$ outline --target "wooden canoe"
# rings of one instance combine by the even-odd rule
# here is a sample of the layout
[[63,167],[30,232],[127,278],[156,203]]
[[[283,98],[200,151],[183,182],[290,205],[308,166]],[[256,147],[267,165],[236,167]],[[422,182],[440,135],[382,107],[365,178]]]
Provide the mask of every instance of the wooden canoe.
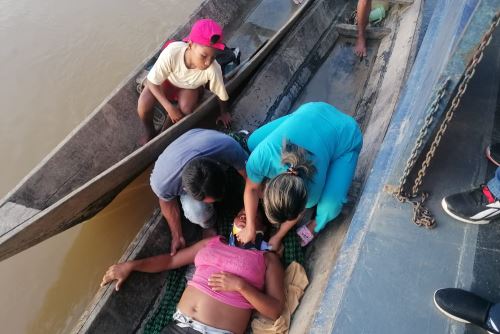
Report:
[[[135,70],[100,106],[2,200],[0,204],[0,261],[90,218],[104,207],[135,177],[154,161],[169,143],[185,131],[193,127],[217,108],[216,99],[211,95],[197,108],[196,112],[170,128],[142,147],[137,145],[144,131],[136,112],[137,103],[136,80],[146,66],[151,64],[158,55],[158,51]],[[311,1],[306,1],[299,7],[288,1],[255,0],[251,1],[205,0],[192,15],[187,23],[176,31],[169,39],[181,39],[187,35],[192,25],[198,18],[211,17],[224,26],[227,45],[240,47],[242,63],[237,72],[226,84],[229,95],[234,96],[239,88],[251,75],[299,18],[305,13]],[[272,15],[272,20],[263,20],[264,15]]]
[[[236,127],[252,130],[275,118],[289,113],[304,102],[318,100],[329,102],[357,119],[363,130],[365,146],[362,151],[350,196],[351,200],[340,217],[333,223],[329,224],[307,251],[307,269],[310,281],[310,285],[294,317],[291,333],[307,332],[326,286],[328,276],[335,263],[352,215],[353,206],[362,192],[365,180],[384,137],[415,54],[421,17],[421,0],[409,1],[391,1],[391,8],[381,28],[369,28],[368,58],[361,61],[354,56],[353,51],[355,26],[344,23],[343,18],[350,15],[355,8],[357,0],[346,2],[320,0],[313,3],[305,16],[293,28],[244,88],[234,103],[234,118]],[[118,294],[112,285],[100,289],[74,329],[74,333],[96,333],[108,331],[127,332],[140,332],[163,294],[166,273],[152,274],[133,273]],[[168,231],[160,212],[156,210],[119,261],[123,261],[168,252]]]

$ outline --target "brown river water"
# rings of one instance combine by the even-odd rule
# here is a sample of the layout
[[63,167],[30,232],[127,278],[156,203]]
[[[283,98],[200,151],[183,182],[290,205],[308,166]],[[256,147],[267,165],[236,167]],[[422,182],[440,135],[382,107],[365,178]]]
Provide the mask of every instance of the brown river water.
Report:
[[[0,5],[0,106],[0,155],[2,162],[0,177],[0,196],[2,197],[13,187],[61,141],[141,62],[148,57],[175,28],[185,22],[191,12],[200,4],[202,0],[106,0],[67,1],[1,0]],[[68,333],[96,291],[103,273],[107,267],[118,259],[150,214],[156,200],[149,187],[149,169],[127,187],[110,205],[94,218],[0,263],[0,322],[3,333]]]

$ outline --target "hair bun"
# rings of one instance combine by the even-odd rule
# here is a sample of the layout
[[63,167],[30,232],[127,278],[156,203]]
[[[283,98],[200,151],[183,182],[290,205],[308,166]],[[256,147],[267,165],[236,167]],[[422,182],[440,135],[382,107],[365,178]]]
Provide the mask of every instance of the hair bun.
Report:
[[299,172],[298,172],[297,168],[296,168],[292,165],[290,165],[287,170],[286,173],[289,174],[296,176],[299,176]]

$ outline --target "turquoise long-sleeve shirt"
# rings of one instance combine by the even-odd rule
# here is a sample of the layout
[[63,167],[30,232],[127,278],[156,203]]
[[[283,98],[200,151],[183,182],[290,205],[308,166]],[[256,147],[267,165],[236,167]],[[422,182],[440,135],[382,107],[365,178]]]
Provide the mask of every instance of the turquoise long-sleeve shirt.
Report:
[[309,158],[317,169],[311,180],[306,181],[308,196],[306,207],[310,208],[317,205],[316,225],[316,232],[320,231],[328,222],[337,216],[346,200],[348,191],[354,174],[358,156],[362,146],[362,134],[355,120],[350,116],[343,113],[334,107],[324,102],[311,102],[303,105],[291,114],[277,119],[257,129],[250,137],[248,141],[248,146],[251,152],[246,168],[248,176],[253,183],[262,183],[266,178],[271,179],[286,171],[288,167],[281,163],[281,152],[284,141],[288,140],[310,152]]

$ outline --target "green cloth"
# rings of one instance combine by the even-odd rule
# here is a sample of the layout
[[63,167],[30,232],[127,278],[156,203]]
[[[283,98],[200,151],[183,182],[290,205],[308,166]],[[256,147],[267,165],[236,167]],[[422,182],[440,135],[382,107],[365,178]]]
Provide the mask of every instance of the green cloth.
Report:
[[290,264],[295,261],[303,266],[305,261],[305,257],[304,250],[300,245],[300,241],[298,235],[296,234],[294,229],[292,233],[288,233],[283,240],[284,254],[283,252],[282,262],[285,269]]
[[147,323],[144,330],[144,333],[160,333],[164,327],[172,321],[172,317],[176,310],[176,307],[181,297],[186,285],[186,281],[185,276],[186,266],[178,269],[170,271],[166,279],[165,292],[160,304],[152,318]]

